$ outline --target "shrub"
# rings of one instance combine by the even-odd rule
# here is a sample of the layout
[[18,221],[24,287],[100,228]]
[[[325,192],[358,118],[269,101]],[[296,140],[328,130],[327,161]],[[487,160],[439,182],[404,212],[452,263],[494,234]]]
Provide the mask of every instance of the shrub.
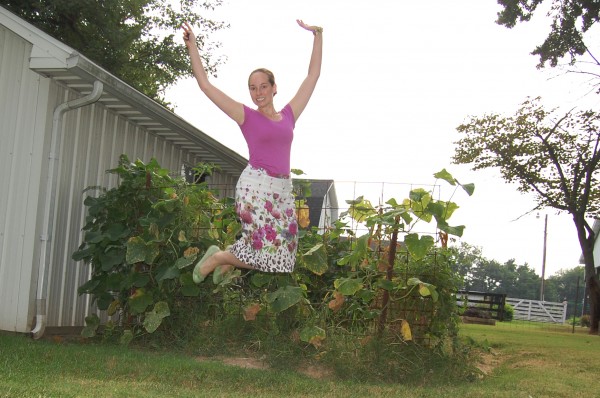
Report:
[[509,322],[513,320],[514,318],[514,312],[515,312],[514,308],[511,304],[505,303],[504,308],[504,318],[501,320],[504,321]]
[[[97,308],[105,311],[111,319],[107,325],[112,334],[121,337],[123,342],[127,342],[137,335],[154,332],[171,313],[179,308],[191,297],[206,297],[209,305],[211,297],[192,281],[192,270],[194,262],[210,244],[227,244],[235,230],[235,217],[228,214],[228,209],[216,200],[214,194],[204,184],[194,185],[187,184],[182,178],[175,179],[153,159],[148,165],[140,161],[130,163],[126,156],[122,155],[118,167],[107,172],[119,176],[120,186],[109,190],[93,187],[86,190],[100,190],[100,195],[87,197],[84,202],[88,209],[83,243],[72,256],[75,261],[82,260],[92,268],[91,279],[79,288],[79,294],[90,294]],[[101,320],[95,314],[87,317],[83,335],[89,337],[94,336]],[[219,224],[219,229],[210,227]]]
[[588,314],[581,316],[579,323],[580,323],[580,326],[585,327],[590,327],[591,324],[590,319],[590,315],[586,315]]

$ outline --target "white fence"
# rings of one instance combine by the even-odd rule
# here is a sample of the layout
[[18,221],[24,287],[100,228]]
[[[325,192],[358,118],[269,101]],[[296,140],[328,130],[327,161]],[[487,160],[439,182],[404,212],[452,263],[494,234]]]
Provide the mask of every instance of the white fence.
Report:
[[506,298],[506,303],[507,303],[514,307],[514,312],[513,319],[518,320],[524,320],[551,323],[565,323],[567,312],[567,302],[554,302],[531,300],[522,299]]

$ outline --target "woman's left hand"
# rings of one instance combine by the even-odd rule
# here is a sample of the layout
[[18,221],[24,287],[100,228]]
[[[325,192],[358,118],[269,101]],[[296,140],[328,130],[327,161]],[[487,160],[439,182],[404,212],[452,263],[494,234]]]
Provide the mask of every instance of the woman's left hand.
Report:
[[323,31],[322,27],[310,25],[308,25],[301,20],[299,19],[296,20],[296,21],[300,27],[301,27],[312,32],[314,33],[312,34],[320,33]]

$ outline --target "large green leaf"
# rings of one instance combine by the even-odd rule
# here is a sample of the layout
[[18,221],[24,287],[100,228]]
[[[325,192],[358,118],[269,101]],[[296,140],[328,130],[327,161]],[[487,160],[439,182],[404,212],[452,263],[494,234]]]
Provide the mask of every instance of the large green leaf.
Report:
[[427,200],[419,201],[411,200],[406,198],[403,203],[408,207],[415,216],[422,220],[426,222],[430,222],[432,218],[432,214],[428,211],[427,212],[427,207],[431,199],[430,196]]
[[159,327],[165,317],[169,316],[170,312],[168,304],[164,300],[156,303],[152,311],[146,312],[144,321],[143,325],[147,332],[152,333]]
[[152,294],[148,292],[141,288],[137,289],[133,296],[129,297],[128,303],[132,314],[134,315],[142,313],[146,310],[148,306],[152,304],[153,300]]
[[312,272],[317,275],[322,275],[326,272],[328,268],[327,259],[327,254],[324,245],[320,243],[311,248],[308,252],[302,255],[302,259],[304,266]]
[[97,301],[97,305],[98,309],[103,310],[107,310],[110,305],[114,300],[113,295],[108,292],[103,292],[98,295]]
[[307,326],[300,331],[300,340],[318,346],[320,342],[326,338],[326,334],[325,330],[317,326]]
[[418,260],[424,258],[428,252],[434,245],[434,237],[427,235],[419,237],[419,235],[415,233],[411,234],[406,234],[404,241],[410,254],[414,259]]
[[126,245],[127,247],[126,260],[128,264],[134,264],[140,262],[144,262],[148,264],[152,264],[156,258],[160,253],[157,245],[151,242],[147,243],[144,240],[144,239],[138,236],[139,237],[133,237],[129,239]]
[[101,284],[100,280],[96,279],[91,279],[85,283],[78,288],[78,294],[80,295],[85,294],[89,294],[94,292],[96,288]]
[[371,300],[378,294],[373,290],[363,289],[358,292],[357,296],[365,302],[367,303],[371,302]]
[[132,286],[131,282],[131,276],[120,272],[113,272],[109,274],[104,274],[105,289],[109,291],[117,291],[123,289],[128,289]]
[[349,255],[342,258],[338,260],[338,264],[342,266],[349,264],[352,266],[358,266],[368,254],[368,244],[370,236],[367,234],[365,234],[355,240],[352,250]]
[[435,302],[438,300],[439,294],[437,291],[435,286],[431,284],[423,282],[419,278],[413,277],[407,281],[407,286],[419,286],[418,290],[420,295],[424,297],[431,296],[432,300]]
[[434,178],[442,179],[446,181],[451,185],[456,185],[456,180],[445,168],[440,171],[434,174]]
[[465,226],[448,226],[448,228],[444,231],[447,232],[449,234],[454,235],[460,237],[462,236],[464,232]]
[[376,284],[377,287],[388,291],[392,291],[395,289],[396,285],[394,282],[386,279],[379,279]]
[[114,249],[107,252],[104,252],[99,255],[99,259],[102,271],[109,271],[116,266],[125,263],[125,251],[121,249]]
[[97,249],[96,250],[96,245],[92,244],[88,244],[88,246],[73,253],[71,258],[75,261],[80,261],[94,255]]
[[458,204],[457,204],[453,202],[444,202],[445,204],[445,210],[444,217],[446,220],[450,218],[459,207]]
[[181,269],[193,264],[196,259],[197,255],[192,255],[194,256],[186,257],[181,257],[176,260],[175,265],[178,269]]
[[262,287],[270,283],[274,278],[274,276],[270,274],[261,272],[257,272],[252,275],[251,280],[252,285],[256,287]]
[[134,272],[130,280],[131,286],[136,287],[143,287],[147,285],[150,281],[151,280],[149,275],[144,273]]
[[409,286],[415,286],[420,284],[423,283],[420,279],[415,277],[412,277],[408,279],[407,284]]
[[145,241],[140,237],[133,237],[128,240],[127,245],[126,260],[128,264],[134,264],[138,262],[143,262],[146,257],[146,250],[147,246]]
[[274,292],[267,294],[267,300],[271,305],[272,310],[277,313],[281,312],[291,307],[301,301],[304,297],[303,290],[301,287],[293,286],[288,285],[280,288]]
[[105,235],[109,240],[114,242],[119,241],[129,235],[130,231],[125,225],[118,223],[109,225],[106,231]]
[[100,324],[100,320],[98,316],[96,314],[92,314],[92,315],[85,317],[85,321],[86,325],[83,329],[81,333],[82,337],[87,338],[95,337],[97,329],[98,328]]
[[347,213],[354,219],[359,222],[364,222],[367,218],[377,214],[377,212],[369,200],[365,200],[362,196],[352,203]]
[[334,285],[335,289],[345,296],[351,296],[358,292],[363,287],[362,280],[358,279],[348,278],[340,278],[334,281]]
[[158,269],[157,275],[156,277],[158,281],[162,281],[166,279],[174,279],[178,277],[179,277],[180,273],[179,268],[175,265],[168,267],[162,267],[159,271]]
[[409,199],[412,201],[420,203],[425,208],[432,199],[430,192],[429,192],[422,188],[418,188],[411,190],[409,193]]
[[103,241],[104,237],[103,233],[101,231],[95,230],[94,231],[90,231],[86,232],[84,238],[86,242],[91,243],[99,243]]
[[475,186],[473,183],[470,183],[466,184],[460,184],[461,187],[467,192],[469,196],[472,196],[474,192],[475,188]]
[[439,219],[438,221],[437,219],[437,228],[451,235],[457,236],[461,237],[464,231],[465,227],[466,226],[451,226],[444,220]]

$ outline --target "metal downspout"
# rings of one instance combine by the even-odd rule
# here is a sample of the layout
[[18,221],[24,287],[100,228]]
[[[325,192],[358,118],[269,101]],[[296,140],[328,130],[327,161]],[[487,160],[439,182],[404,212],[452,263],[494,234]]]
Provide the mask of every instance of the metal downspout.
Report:
[[40,262],[38,270],[38,275],[36,305],[35,327],[30,333],[35,340],[41,338],[45,330],[46,326],[47,274],[47,269],[50,263],[49,243],[53,222],[53,216],[52,212],[55,202],[56,189],[55,184],[55,176],[58,166],[58,155],[63,117],[65,112],[85,106],[97,102],[101,96],[103,91],[103,83],[95,80],[92,92],[86,96],[62,103],[55,108],[53,116],[53,120],[49,158],[47,183],[46,190],[46,198],[44,205],[42,234],[40,237],[41,242],[40,257]]

